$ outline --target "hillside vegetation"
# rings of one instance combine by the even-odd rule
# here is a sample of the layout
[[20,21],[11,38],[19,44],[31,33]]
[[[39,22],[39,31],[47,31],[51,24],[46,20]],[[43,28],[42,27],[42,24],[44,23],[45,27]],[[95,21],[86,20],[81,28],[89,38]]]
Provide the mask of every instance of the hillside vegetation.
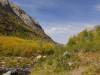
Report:
[[41,41],[36,39],[32,40],[27,40],[16,37],[8,36],[0,36],[0,56],[20,56],[25,57],[23,56],[28,57],[30,57],[35,55],[35,56],[39,54],[49,54],[51,51],[53,54],[53,50],[55,46],[53,43],[45,42],[46,41]]
[[0,35],[9,35],[13,36],[17,35],[15,36],[25,37],[25,38],[29,37],[29,34],[32,33],[32,29],[28,29],[30,28],[23,26],[25,25],[20,19],[16,19],[19,17],[17,17],[13,14],[10,12],[8,12],[1,7],[0,8]]
[[71,75],[100,75],[99,69],[100,71],[100,65],[99,67],[100,63],[100,27],[99,25],[97,26],[92,29],[86,29],[78,34],[79,35],[76,35],[70,38],[68,43],[65,49],[63,46],[63,48],[59,48],[58,51],[62,50],[60,51],[63,51],[58,53],[56,50],[57,54],[55,52],[55,56],[49,58],[49,59],[42,63],[37,64],[36,66],[37,67],[33,69],[33,73],[30,75],[43,75],[40,73],[43,73],[45,75],[68,75],[66,74]]
[[87,29],[81,32],[77,35],[69,39],[69,41],[67,45],[67,49],[70,51],[81,51],[86,52],[90,51],[93,52],[97,52],[98,51],[99,53],[100,49],[100,26],[99,25],[90,30],[87,30]]
[[80,67],[84,70],[81,74],[78,75],[100,75],[100,71],[99,73],[100,67],[100,63],[99,65],[100,61],[100,25],[98,25],[92,29],[86,29],[78,34],[79,35],[76,35],[69,39],[69,41],[67,45],[67,50],[73,53],[73,51],[76,55],[77,53],[77,55],[80,59],[80,65],[79,63]]

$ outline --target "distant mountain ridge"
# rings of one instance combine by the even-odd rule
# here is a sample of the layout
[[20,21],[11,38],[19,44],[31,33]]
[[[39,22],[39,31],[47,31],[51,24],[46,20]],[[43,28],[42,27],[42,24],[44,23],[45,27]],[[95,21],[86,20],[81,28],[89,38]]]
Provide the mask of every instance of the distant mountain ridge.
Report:
[[48,41],[55,42],[47,35],[46,35],[44,31],[40,25],[39,23],[38,25],[37,21],[36,23],[34,19],[28,15],[27,15],[25,11],[15,4],[9,0],[0,0],[0,34],[3,35],[11,35],[27,38],[32,38],[30,39],[35,38],[40,39]]

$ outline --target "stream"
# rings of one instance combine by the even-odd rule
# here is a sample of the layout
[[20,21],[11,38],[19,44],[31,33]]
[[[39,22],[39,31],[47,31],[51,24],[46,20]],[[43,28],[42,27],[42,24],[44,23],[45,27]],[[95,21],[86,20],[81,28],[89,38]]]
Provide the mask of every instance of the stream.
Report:
[[31,69],[29,68],[23,68],[25,69],[21,68],[0,68],[0,75],[29,75],[31,73]]

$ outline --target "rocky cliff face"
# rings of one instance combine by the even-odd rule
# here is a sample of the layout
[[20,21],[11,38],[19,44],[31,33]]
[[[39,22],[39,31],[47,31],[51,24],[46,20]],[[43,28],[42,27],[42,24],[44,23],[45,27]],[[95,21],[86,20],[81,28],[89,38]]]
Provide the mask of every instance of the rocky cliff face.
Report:
[[25,11],[15,4],[9,0],[0,0],[0,34],[3,35],[1,34],[6,35],[12,35],[26,38],[30,38],[33,39],[31,38],[43,39],[48,41],[52,41],[53,43],[53,40],[47,35],[45,33],[41,26],[36,22],[35,21],[33,18],[28,15],[27,14]]

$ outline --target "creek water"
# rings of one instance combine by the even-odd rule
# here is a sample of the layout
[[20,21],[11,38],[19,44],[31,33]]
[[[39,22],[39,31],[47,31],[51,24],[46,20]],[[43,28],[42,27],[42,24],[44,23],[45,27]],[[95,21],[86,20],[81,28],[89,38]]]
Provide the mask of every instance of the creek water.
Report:
[[32,72],[31,71],[29,68],[21,69],[17,68],[16,70],[15,68],[13,69],[9,68],[11,69],[5,68],[7,69],[2,68],[4,69],[0,69],[0,75],[28,75]]

